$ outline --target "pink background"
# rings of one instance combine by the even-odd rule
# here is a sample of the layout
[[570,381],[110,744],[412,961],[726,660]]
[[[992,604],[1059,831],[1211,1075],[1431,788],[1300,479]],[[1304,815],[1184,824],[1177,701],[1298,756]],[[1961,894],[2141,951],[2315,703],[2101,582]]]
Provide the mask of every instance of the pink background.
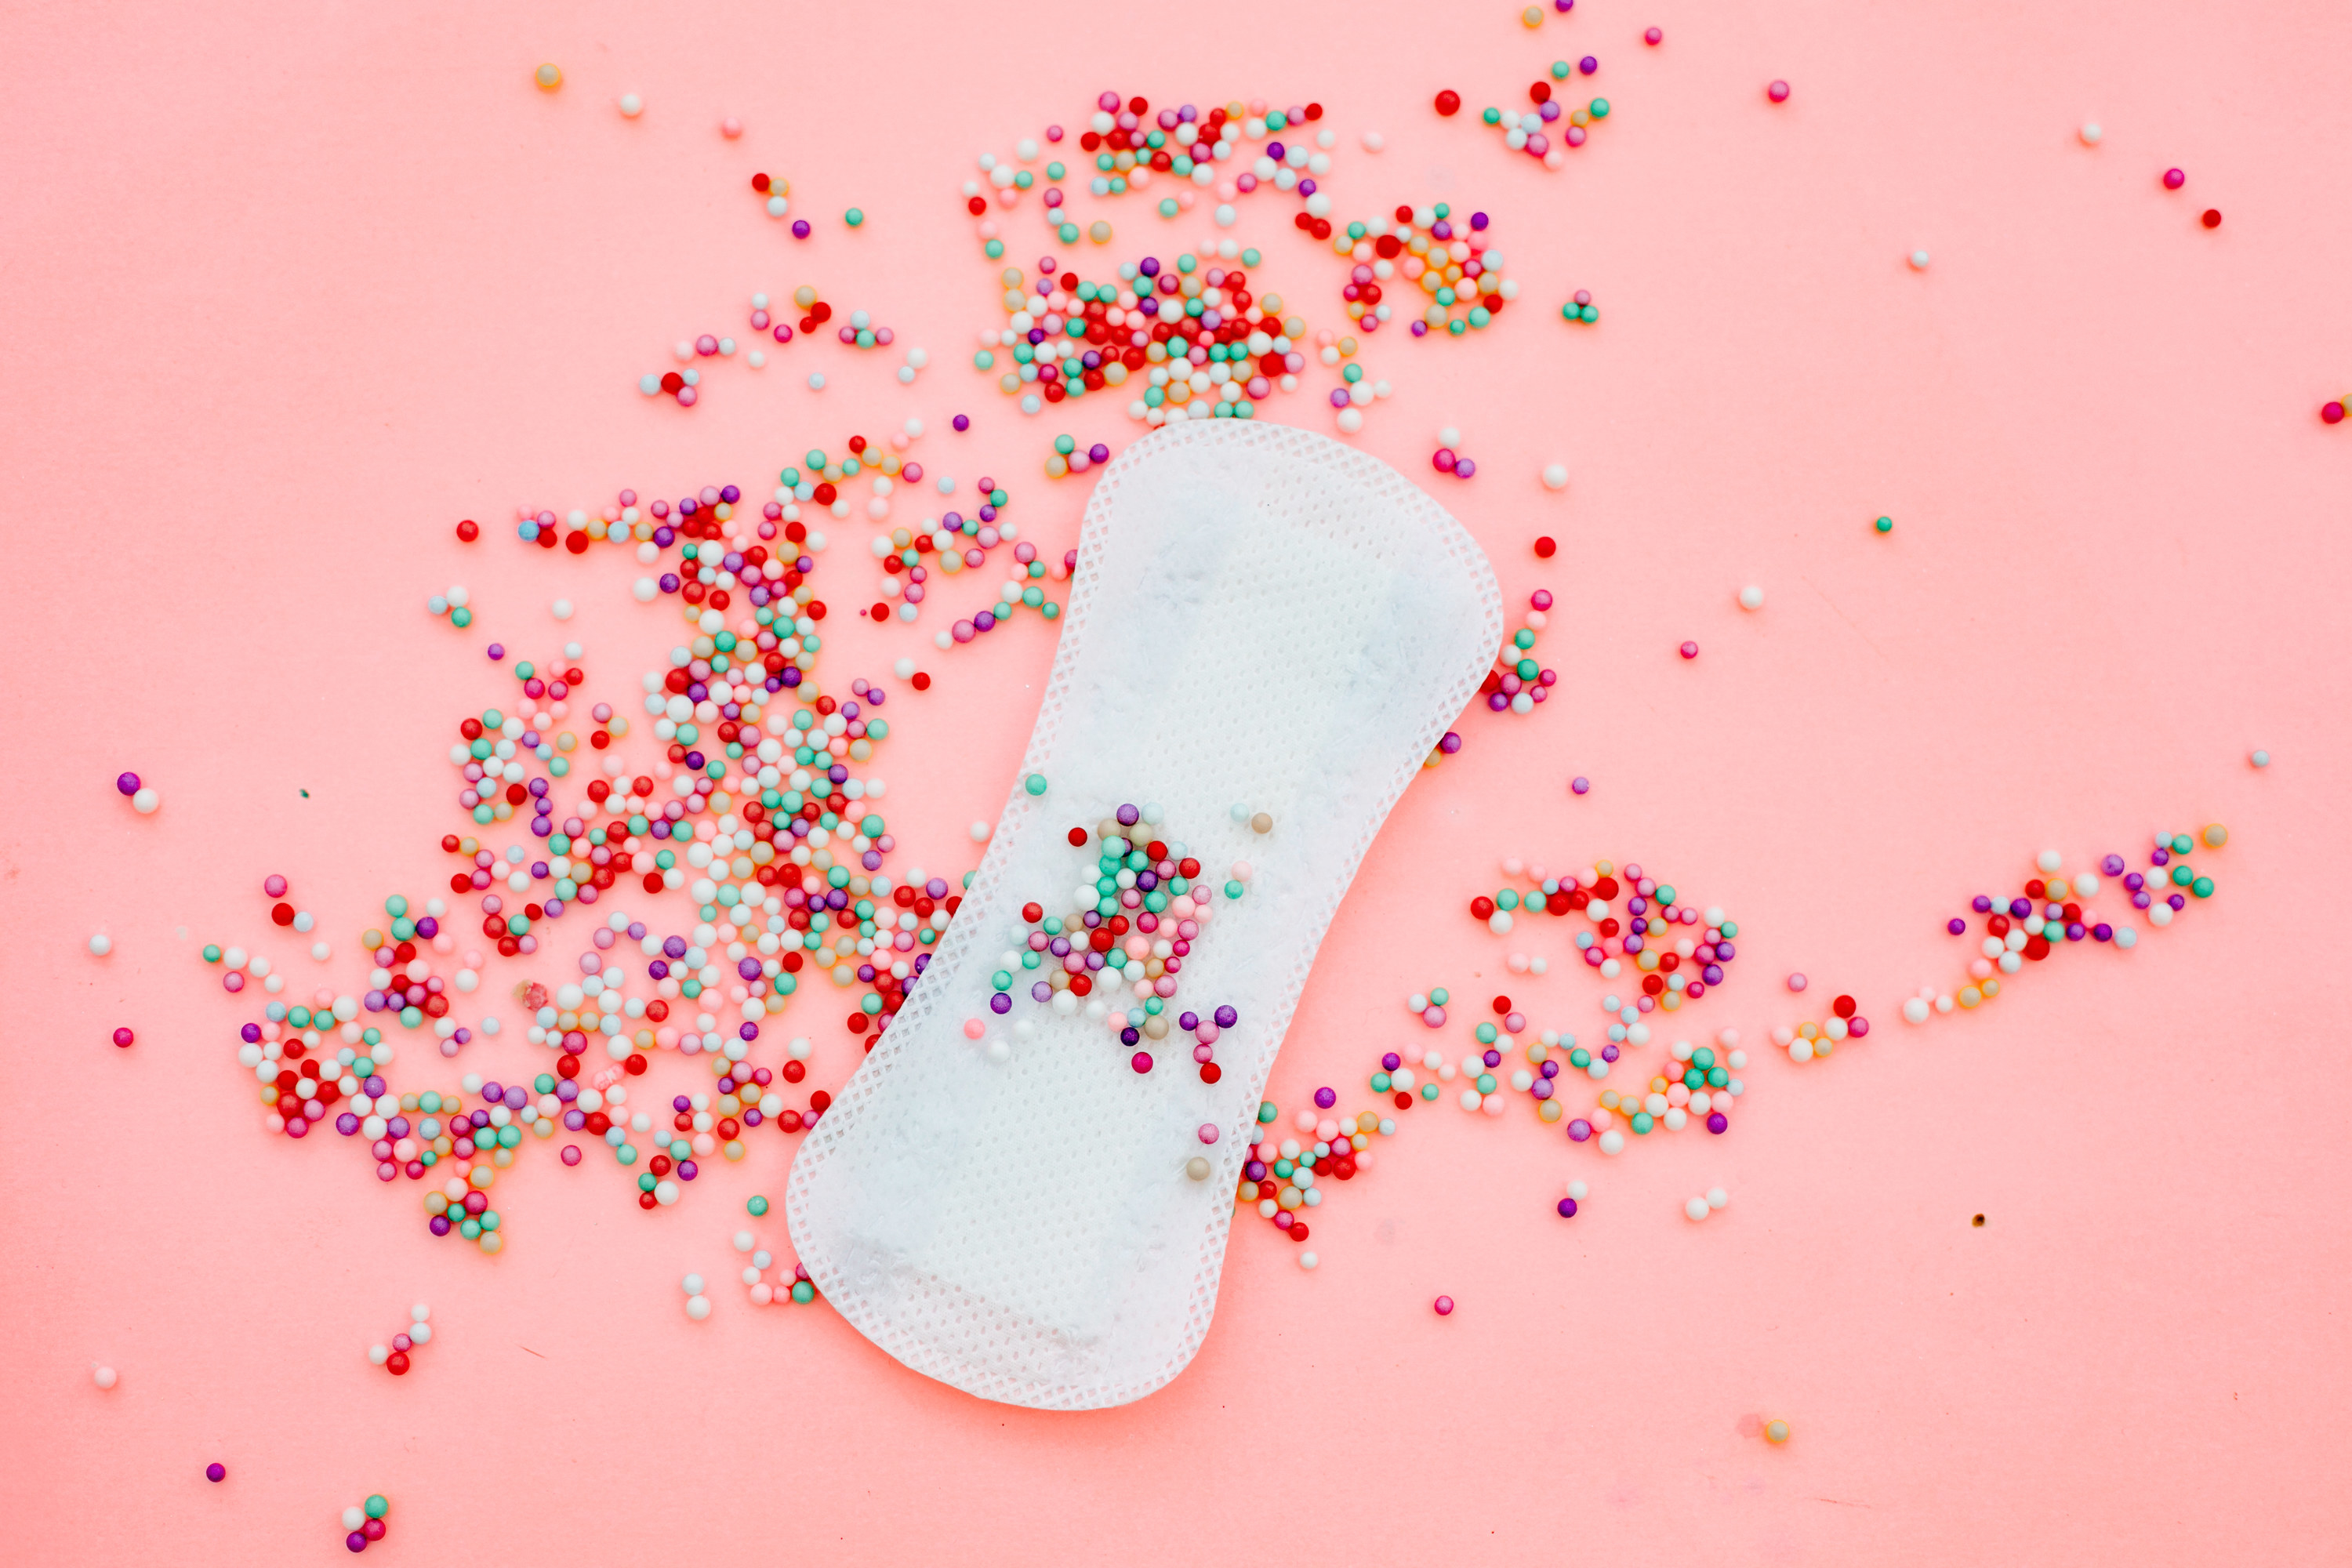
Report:
[[[1591,0],[1530,36],[1504,0],[1446,10],[1380,2],[1144,18],[1136,5],[856,7],[17,4],[0,15],[12,105],[0,128],[0,458],[13,496],[1,626],[0,981],[9,999],[0,1115],[0,1507],[12,1562],[322,1563],[345,1557],[336,1511],[373,1489],[394,1497],[392,1561],[1068,1560],[1096,1545],[1140,1560],[1496,1557],[1704,1563],[2329,1561],[2351,1558],[2345,1141],[2329,1070],[2341,945],[2286,946],[2290,913],[2345,882],[2343,618],[2352,432],[2314,416],[2352,385],[2349,13],[2340,6],[1725,5]],[[530,1150],[498,1192],[513,1242],[496,1260],[425,1235],[412,1187],[379,1187],[354,1150],[265,1138],[198,945],[263,935],[262,874],[283,870],[340,951],[322,976],[344,987],[373,900],[438,868],[451,716],[510,690],[478,650],[585,640],[595,689],[626,693],[675,623],[626,604],[626,572],[517,548],[511,510],[761,479],[799,450],[924,415],[926,466],[1005,479],[1032,537],[1070,542],[1086,484],[1037,472],[1051,436],[1127,439],[1116,398],[1026,422],[967,365],[971,332],[1002,319],[954,191],[978,153],[1082,112],[1105,85],[1160,100],[1318,97],[1338,130],[1338,216],[1443,197],[1491,211],[1526,301],[1475,342],[1371,341],[1364,361],[1397,386],[1360,440],[1432,485],[1488,544],[1514,607],[1548,584],[1566,611],[1540,647],[1571,683],[1533,721],[1471,720],[1466,752],[1408,794],[1336,923],[1269,1092],[1288,1106],[1404,1043],[1403,989],[1490,994],[1510,947],[1408,889],[1492,890],[1498,857],[1636,859],[1744,921],[1742,974],[1684,1020],[1763,1034],[1805,1016],[1777,982],[1791,967],[1864,999],[1871,1039],[1803,1069],[1759,1050],[1731,1137],[1652,1137],[1612,1163],[1532,1122],[1425,1110],[1315,1218],[1318,1274],[1260,1222],[1238,1226],[1215,1329],[1191,1371],[1140,1405],[1076,1417],[983,1405],[899,1369],[826,1311],[751,1309],[727,1241],[750,1191],[782,1195],[784,1138],[650,1218],[610,1171]],[[1963,963],[1940,920],[2057,846],[2074,862],[2217,817],[2233,828],[2214,901],[2143,943],[2029,972],[1994,1008],[1907,1029],[1899,999]],[[955,872],[1024,741],[1051,643],[1032,619],[948,657],[917,629],[847,626],[827,642],[829,685],[914,651],[939,675],[881,756],[907,858]],[[634,391],[681,334],[742,331],[745,298],[807,280],[934,354],[914,388],[827,342],[717,368],[691,413]],[[1436,88],[1508,104],[1551,58],[1594,53],[1617,113],[1557,176],[1426,107]],[[1336,268],[1262,196],[1236,234],[1269,253],[1259,276],[1321,326],[1338,321]],[[1553,974],[1507,987],[1544,1026],[1596,1030],[1598,993],[1552,938]],[[399,1384],[362,1357],[420,1299],[441,1333]],[[744,186],[754,168],[787,174],[817,237],[796,247]],[[1199,241],[1129,200],[1107,260]],[[1444,424],[1482,467],[1466,485],[1425,468]],[[109,784],[127,766],[161,787],[163,811],[136,818]],[[454,634],[421,601],[457,581],[482,616]],[[1328,429],[1321,374],[1269,415]],[[1568,330],[1550,312],[1575,288],[1595,291],[1600,327]],[[713,1276],[711,1321],[684,1319],[677,1277]],[[866,584],[861,550],[818,579],[844,604]],[[1719,1183],[1731,1209],[1694,1227],[1679,1203]],[[837,1084],[855,1055],[824,1030],[815,1079]],[[1737,1433],[1753,1414],[1794,1423],[1784,1449]],[[513,1036],[464,1066],[539,1066]],[[1042,249],[1028,205],[1008,225],[1024,268]],[[1593,1184],[1573,1223],[1550,1211],[1570,1175]],[[268,940],[300,994],[321,968]]]

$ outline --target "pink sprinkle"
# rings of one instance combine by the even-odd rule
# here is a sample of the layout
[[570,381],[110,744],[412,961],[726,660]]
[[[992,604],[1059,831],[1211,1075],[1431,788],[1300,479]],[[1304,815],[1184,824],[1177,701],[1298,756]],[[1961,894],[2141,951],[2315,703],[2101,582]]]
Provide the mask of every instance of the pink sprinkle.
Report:
[[1794,993],[1800,993],[1805,990],[1809,983],[1806,976],[1801,973],[1791,973],[1788,978],[1787,984],[1789,990]]
[[1442,1295],[1435,1299],[1433,1305],[1435,1312],[1441,1316],[1450,1315],[1455,1307],[1451,1297]]
[[1696,658],[1699,650],[1698,645],[1694,641],[1685,641],[1680,645],[1679,653],[1685,660]]
[[1198,1136],[1201,1142],[1213,1145],[1219,1141],[1220,1131],[1214,1123],[1202,1123],[1198,1130]]
[[1771,102],[1778,103],[1785,101],[1790,95],[1790,88],[1785,80],[1775,79],[1768,86],[1768,95]]

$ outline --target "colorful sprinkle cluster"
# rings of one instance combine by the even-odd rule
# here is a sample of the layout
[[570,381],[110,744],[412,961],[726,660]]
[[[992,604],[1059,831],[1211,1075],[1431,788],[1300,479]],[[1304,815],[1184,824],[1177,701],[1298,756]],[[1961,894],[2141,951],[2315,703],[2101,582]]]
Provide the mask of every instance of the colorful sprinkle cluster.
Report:
[[[1000,1016],[1013,1011],[1014,987],[1026,972],[1045,972],[1026,987],[1032,1001],[1066,1017],[1079,1012],[1107,1026],[1135,1056],[1137,1072],[1151,1070],[1148,1043],[1165,1039],[1184,963],[1215,915],[1218,887],[1183,844],[1144,836],[1162,824],[1160,807],[1124,804],[1092,827],[1072,826],[1066,837],[1073,848],[1097,847],[1092,875],[1066,898],[1067,914],[1049,914],[1045,904],[1032,901],[1021,910],[1026,930],[1018,947],[1006,952],[992,980],[991,1009]],[[1197,1037],[1193,1058],[1203,1066],[1203,1081],[1214,1082],[1212,1046],[1219,1029],[1233,1027],[1228,1006],[1206,1021],[1188,1011],[1173,1023]],[[1244,896],[1253,868],[1238,860],[1221,889],[1228,901]],[[1113,1005],[1121,986],[1131,992],[1133,1005]],[[979,1019],[966,1028],[977,1039]]]
[[[762,1276],[777,1263],[772,1254],[760,1245],[755,1234],[748,1230],[739,1230],[732,1238],[736,1252],[749,1255],[741,1276],[751,1303],[757,1306],[794,1304],[808,1305],[817,1300],[817,1290],[804,1266],[793,1263],[792,1282],[769,1282]],[[746,1202],[747,1212],[754,1218],[763,1217],[771,1211],[768,1198],[755,1194]]]
[[1307,329],[1302,318],[1284,316],[1279,296],[1253,296],[1246,269],[1261,259],[1255,249],[1236,253],[1244,267],[1227,268],[1213,251],[1207,259],[1188,251],[1165,263],[1153,255],[1117,268],[1117,280],[1088,281],[1046,255],[1033,283],[1015,267],[1001,273],[1008,325],[983,334],[973,364],[982,372],[1003,367],[998,386],[1028,414],[1143,376],[1146,385],[1128,406],[1129,416],[1151,427],[1187,418],[1253,417],[1259,403],[1277,390],[1294,390],[1306,361],[1298,346]]
[[[1159,216],[1171,219],[1194,206],[1198,191],[1213,188],[1219,200],[1213,217],[1220,227],[1238,221],[1234,202],[1263,188],[1295,194],[1309,205],[1328,209],[1328,198],[1317,199],[1317,178],[1328,172],[1335,137],[1328,130],[1314,134],[1315,147],[1306,146],[1304,126],[1321,118],[1319,103],[1273,109],[1263,100],[1201,108],[1190,103],[1152,112],[1149,100],[1108,90],[1099,94],[1078,144],[1094,165],[1087,191],[1099,200],[1148,192],[1158,176],[1180,182],[1180,190],[1158,200]],[[1003,244],[990,213],[989,186],[997,205],[1010,211],[1036,183],[1036,174],[985,153],[978,162],[985,181],[965,181],[961,193],[969,214],[983,220],[980,226],[985,255],[1001,259]],[[1098,245],[1110,242],[1114,230],[1108,221],[1097,220],[1083,228],[1066,212],[1068,168],[1056,159],[1045,165],[1044,219],[1062,244],[1074,245],[1084,236]],[[1033,164],[1045,152],[1036,140],[1024,138],[1015,147],[1018,164]],[[1217,166],[1247,156],[1249,165],[1220,182]],[[1066,134],[1059,124],[1045,128],[1045,144],[1058,145]],[[1253,156],[1246,143],[1267,143]]]
[[344,1542],[350,1552],[356,1553],[365,1551],[370,1544],[383,1541],[387,1532],[386,1520],[390,1507],[388,1499],[380,1493],[369,1497],[361,1504],[346,1508],[341,1513],[341,1526],[347,1532]]
[[[2198,833],[2156,833],[2145,870],[2130,870],[2125,856],[2107,853],[2094,868],[2063,875],[2063,856],[2045,849],[2035,858],[2038,874],[2024,880],[2019,892],[2006,900],[1980,893],[1970,901],[1969,914],[1982,921],[1979,955],[1969,962],[1966,982],[1953,992],[1927,986],[1903,1005],[1906,1020],[1917,1025],[1955,1008],[1972,1009],[2000,995],[2000,979],[2085,942],[2128,951],[2137,944],[2140,933],[2125,914],[2105,919],[2091,901],[2106,892],[2160,929],[2215,892],[2217,884],[2189,859],[2200,849],[2220,850],[2230,837],[2224,824],[2210,823]],[[1830,1054],[1824,1040],[1838,1038],[1824,1023],[1816,1036],[1806,1036],[1807,1024],[1780,1041],[1797,1058],[1797,1046],[1811,1040],[1811,1056]],[[1969,917],[1954,916],[1945,925],[1949,935],[1964,938],[1971,929]]]
[[[668,394],[682,406],[696,406],[701,395],[702,374],[697,361],[734,357],[740,346],[733,336],[705,333],[676,342],[672,354],[685,369],[661,374],[647,374],[638,378],[638,391],[648,397]],[[792,302],[802,311],[798,329],[772,314],[770,296],[764,292],[751,294],[749,326],[754,339],[766,334],[779,345],[791,343],[797,335],[812,334],[833,320],[834,310],[813,286],[803,285],[795,290]],[[844,345],[863,350],[891,346],[897,339],[893,328],[877,324],[867,310],[853,310],[835,334]],[[906,350],[896,377],[903,384],[911,384],[929,363],[928,352],[919,346]],[[752,346],[744,354],[745,361],[754,371],[765,367],[766,352]],[[810,386],[822,389],[823,373],[812,373]]]
[[[1565,59],[1552,62],[1549,79],[1538,79],[1526,90],[1532,108],[1519,112],[1491,106],[1482,110],[1481,121],[1486,127],[1499,131],[1508,150],[1522,152],[1553,172],[1564,167],[1567,152],[1581,147],[1587,142],[1590,129],[1607,118],[1612,109],[1607,99],[1595,97],[1585,106],[1568,110],[1552,85],[1580,73],[1588,77],[1598,71],[1599,61],[1589,55],[1574,64]],[[1557,123],[1564,117],[1568,122],[1564,128]]]
[[411,1367],[410,1352],[429,1342],[433,1337],[429,1306],[420,1303],[411,1308],[409,1323],[393,1336],[389,1345],[379,1344],[369,1347],[368,1356],[372,1364],[382,1366],[394,1376],[406,1375]]
[[1443,202],[1424,206],[1397,205],[1388,224],[1350,223],[1336,234],[1329,224],[1300,215],[1299,226],[1318,238],[1329,238],[1334,251],[1354,264],[1341,292],[1350,319],[1368,333],[1392,318],[1393,302],[1386,298],[1383,286],[1399,276],[1426,296],[1426,305],[1416,304],[1412,332],[1416,338],[1434,330],[1457,337],[1486,327],[1518,295],[1518,285],[1503,275],[1504,258],[1487,232],[1491,220],[1486,212],[1473,213],[1465,223],[1455,221],[1451,205]]
[[1540,865],[1518,868],[1516,862],[1507,862],[1507,873],[1530,884],[1523,889],[1507,887],[1472,900],[1469,912],[1496,934],[1508,933],[1521,915],[1580,916],[1590,928],[1575,930],[1573,940],[1586,964],[1608,981],[1619,978],[1629,962],[1640,974],[1638,996],[1622,1007],[1627,1024],[1654,1010],[1675,1011],[1722,984],[1737,953],[1738,925],[1718,907],[1702,910],[1678,900],[1677,889],[1645,875],[1639,865],[1628,865],[1621,871],[1605,858],[1581,871],[1550,878]]
[[[1520,628],[1511,634],[1499,651],[1495,665],[1482,681],[1479,695],[1488,711],[1525,716],[1547,700],[1559,678],[1557,671],[1542,665],[1533,655],[1538,634],[1548,626],[1549,612],[1554,602],[1549,591],[1538,589],[1530,596],[1530,608]],[[1459,731],[1448,731],[1424,761],[1424,768],[1435,768],[1445,757],[1458,753],[1464,742]],[[1441,448],[1438,457],[1453,457],[1449,449]]]
[[[1321,1205],[1328,1189],[1319,1184],[1323,1179],[1349,1182],[1374,1166],[1371,1139],[1393,1135],[1397,1122],[1369,1110],[1339,1119],[1327,1114],[1337,1103],[1337,1092],[1327,1087],[1315,1090],[1316,1110],[1298,1111],[1293,1123],[1297,1136],[1276,1140],[1271,1131],[1252,1148],[1235,1191],[1235,1204],[1253,1208],[1293,1243],[1304,1243],[1310,1235],[1304,1211]],[[1262,1102],[1256,1120],[1269,1130],[1281,1114],[1274,1101]],[[1313,1268],[1310,1253],[1301,1258],[1302,1267]]]
[[[919,479],[919,468],[853,438],[851,459],[809,454],[810,473],[785,469],[772,500],[755,509],[730,485],[641,507],[631,490],[596,516],[524,510],[517,534],[543,550],[624,552],[648,569],[676,549],[675,569],[635,579],[638,599],[676,603],[687,637],[641,680],[644,716],[635,723],[607,702],[586,703],[579,644],[543,663],[486,650],[515,680],[508,700],[459,718],[449,753],[466,830],[443,835],[450,899],[388,897],[384,922],[360,939],[373,965],[365,986],[289,1005],[266,957],[207,946],[231,994],[258,981],[271,1000],[240,1029],[239,1060],[260,1079],[268,1130],[300,1139],[324,1120],[369,1147],[380,1180],[424,1182],[429,1227],[499,1251],[504,1230],[488,1193],[526,1139],[584,1132],[635,1172],[641,1209],[674,1204],[709,1157],[741,1158],[751,1129],[796,1132],[817,1122],[832,1101],[823,1089],[795,1106],[784,1095],[805,1079],[810,1042],[794,1038],[773,1067],[750,1061],[763,1029],[808,978],[829,977],[839,993],[859,992],[846,1023],[861,1037],[886,1029],[915,984],[960,900],[944,879],[884,871],[896,843],[877,806],[886,786],[861,771],[889,732],[885,689],[861,678],[836,698],[815,675],[826,608],[810,582],[826,541],[801,519],[804,505],[849,512],[835,485],[859,476],[855,453]],[[386,1078],[404,1033],[433,1040],[446,1058],[501,1029],[495,1015],[462,1023],[454,1010],[481,986],[489,957],[551,960],[564,930],[576,932],[563,975],[516,984],[528,1042],[552,1053],[551,1069],[503,1084],[467,1073],[458,1090],[396,1091]],[[709,1062],[713,1092],[675,1095],[663,1121],[630,1103],[628,1085],[661,1050]],[[667,931],[613,904],[683,890],[687,906]],[[264,884],[275,925],[310,931],[276,876]],[[454,900],[478,903],[481,935],[463,952]]]

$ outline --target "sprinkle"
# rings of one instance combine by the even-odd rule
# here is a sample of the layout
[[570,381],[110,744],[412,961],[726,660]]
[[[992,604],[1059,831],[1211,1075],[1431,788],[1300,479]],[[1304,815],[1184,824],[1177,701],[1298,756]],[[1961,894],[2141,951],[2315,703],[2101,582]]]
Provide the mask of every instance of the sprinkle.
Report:
[[1590,792],[1591,786],[1590,779],[1579,774],[1570,781],[1571,792],[1578,795],[1582,795]]
[[2167,169],[2162,176],[2163,187],[2168,190],[2179,190],[2185,184],[2185,172],[2179,168],[2175,167]]
[[635,119],[642,113],[645,105],[640,95],[634,93],[625,93],[618,100],[618,109],[625,117]]
[[116,1028],[111,1035],[115,1047],[126,1048],[132,1045],[135,1037],[132,1030],[126,1026]]
[[97,1387],[102,1390],[111,1390],[116,1386],[119,1380],[118,1373],[110,1366],[100,1365],[94,1368],[93,1380]]
[[2085,145],[2096,146],[2104,136],[2102,128],[2097,121],[2086,121],[2079,128],[2078,136]]
[[[1566,488],[1570,478],[1569,469],[1563,464],[1550,464],[1541,470],[1541,480],[1546,488],[1556,491]],[[1538,553],[1547,555],[1550,552],[1542,548],[1543,542],[1538,542]]]
[[1787,988],[1793,993],[1801,993],[1806,989],[1809,983],[1807,977],[1801,973],[1791,973],[1787,979]]
[[1786,101],[1790,95],[1790,90],[1789,83],[1782,79],[1775,79],[1768,85],[1767,91],[1769,100],[1775,104]]
[[126,772],[119,775],[115,783],[118,793],[126,797],[135,796],[142,785],[140,776],[134,773]]
[[1314,1251],[1304,1251],[1298,1255],[1298,1264],[1302,1269],[1311,1271],[1318,1267],[1319,1259]]
[[2250,759],[2252,765],[2257,768],[2265,768],[2270,764],[2271,755],[2267,751],[2258,749],[2252,752]]
[[2222,223],[2222,216],[2218,209],[2207,209],[2201,214],[2200,222],[2205,228],[2210,229],[2217,228]]
[[563,79],[561,68],[551,63],[543,63],[537,68],[533,79],[541,90],[551,92],[560,88]]
[[865,221],[865,216],[861,208],[850,207],[844,213],[844,222],[851,228],[857,228],[862,226]]
[[1454,1302],[1451,1297],[1441,1295],[1434,1300],[1433,1310],[1440,1317],[1451,1315],[1454,1309]]
[[1743,587],[1738,594],[1738,603],[1744,610],[1754,611],[1761,608],[1765,601],[1765,591],[1759,585],[1751,584]]
[[1930,260],[1929,253],[1924,249],[1916,249],[1909,254],[1908,261],[1911,268],[1916,270],[1925,270],[1929,266]]
[[1450,89],[1440,90],[1434,99],[1434,107],[1440,116],[1450,117],[1457,112],[1461,106],[1461,99],[1459,94]]
[[226,1466],[215,1460],[205,1467],[205,1475],[208,1481],[217,1483],[225,1480],[227,1472]]
[[1686,660],[1695,659],[1699,652],[1699,647],[1696,642],[1686,640],[1680,645],[1678,650],[1682,658]]
[[1775,1445],[1784,1444],[1788,1440],[1790,1434],[1790,1425],[1784,1420],[1775,1419],[1765,1425],[1764,1435],[1769,1442]]
[[110,952],[112,946],[110,937],[101,931],[92,935],[88,942],[89,951],[94,955],[103,957]]
[[720,128],[722,135],[729,140],[740,139],[744,128],[739,118],[730,115],[722,119]]
[[1874,520],[1874,528],[1880,534],[1891,533],[1895,525],[1891,516],[1881,516]]

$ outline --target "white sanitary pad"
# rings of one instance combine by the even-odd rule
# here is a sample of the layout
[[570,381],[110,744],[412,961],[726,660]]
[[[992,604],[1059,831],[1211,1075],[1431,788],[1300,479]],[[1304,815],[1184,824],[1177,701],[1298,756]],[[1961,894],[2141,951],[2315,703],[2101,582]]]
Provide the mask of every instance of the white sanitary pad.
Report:
[[[1097,1408],[1140,1398],[1176,1376],[1208,1330],[1255,1109],[1289,1017],[1334,910],[1387,813],[1489,669],[1504,631],[1494,572],[1471,537],[1424,493],[1381,461],[1319,435],[1249,421],[1186,424],[1145,437],[1105,468],[1090,500],[1053,673],[1022,771],[1050,781],[1038,797],[1015,780],[983,864],[912,995],[801,1151],[788,1180],[787,1217],[801,1259],[834,1309],[906,1365],[984,1398],[1044,1408]],[[1133,984],[1109,973],[1075,1011],[1031,1000],[1031,985],[1049,972],[1012,967],[1011,1012],[992,1011],[992,979],[1026,943],[1025,902],[1062,914],[1097,872],[1094,828],[1125,802],[1150,808],[1137,832],[1198,858],[1215,913],[1192,943],[1167,1016],[1232,1005],[1240,1018],[1215,1044],[1222,1081],[1202,1083],[1185,1035],[1153,1040],[1154,1069],[1139,1075],[1105,1014],[1143,1011]],[[1221,894],[1234,861],[1253,868],[1239,900]],[[1274,819],[1263,837],[1233,814],[1236,804]],[[1206,1180],[1187,1175],[1193,1156],[1207,1156]]]

